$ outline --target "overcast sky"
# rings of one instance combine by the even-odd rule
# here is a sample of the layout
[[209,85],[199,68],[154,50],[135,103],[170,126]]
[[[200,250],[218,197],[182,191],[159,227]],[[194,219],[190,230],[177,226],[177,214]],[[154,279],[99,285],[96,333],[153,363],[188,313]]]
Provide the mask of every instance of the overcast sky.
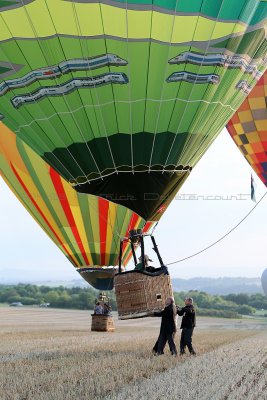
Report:
[[[200,161],[159,223],[155,235],[165,263],[172,262],[189,256],[210,245],[234,227],[255,205],[250,199],[250,179],[251,169],[238,150],[225,129]],[[15,281],[58,280],[80,279],[79,275],[68,261],[31,217],[0,178],[0,201],[1,217],[0,244],[1,248],[0,269],[0,283],[11,279]],[[214,247],[195,257],[170,267],[172,277],[188,278],[197,276],[210,277],[236,276],[259,277],[266,266],[267,212],[267,195],[249,217],[232,233]],[[264,195],[266,188],[255,175],[257,201]],[[146,251],[156,260],[152,249]]]

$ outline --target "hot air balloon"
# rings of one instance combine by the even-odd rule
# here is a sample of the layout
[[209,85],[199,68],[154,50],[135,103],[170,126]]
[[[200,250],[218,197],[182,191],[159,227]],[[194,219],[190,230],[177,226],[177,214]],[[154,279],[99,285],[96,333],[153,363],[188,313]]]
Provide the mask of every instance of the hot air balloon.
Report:
[[[163,213],[198,161],[266,69],[266,40],[267,2],[258,0],[242,0],[235,2],[228,0],[198,0],[191,2],[180,0],[131,1],[51,0],[27,0],[24,4],[15,0],[0,5],[0,111],[6,125],[39,156],[54,169],[49,176],[71,192],[97,196],[128,208],[143,222],[159,220]],[[154,302],[159,305],[170,288],[170,282],[166,279],[166,292],[153,292]],[[121,260],[125,246],[134,245],[132,231],[139,227],[132,227],[127,234],[129,241],[121,242]],[[148,280],[143,287],[150,287]],[[142,245],[143,232],[139,237]]]
[[27,144],[78,192],[96,195],[128,207],[146,221],[157,220],[198,161],[266,69],[266,44],[267,4],[265,0],[197,0],[145,1],[37,0],[17,1],[0,3],[0,112],[7,126],[23,141]]
[[[94,287],[100,290],[111,290],[113,286],[114,268],[105,268],[109,266],[118,266],[118,257],[121,237],[125,236],[129,230],[142,228],[147,232],[154,223],[147,223],[134,213],[124,207],[95,196],[78,193],[47,164],[5,126],[0,122],[0,167],[1,175],[12,191],[37,222],[60,249],[81,275],[86,280]],[[127,264],[131,257],[130,250],[130,244],[125,243],[122,256],[123,264]]]
[[263,272],[261,278],[262,287],[265,294],[267,297],[267,267]]
[[230,121],[227,126],[227,128],[231,136],[238,147],[255,172],[265,185],[267,187],[267,105],[266,101],[267,95],[267,72],[266,72],[254,88]]

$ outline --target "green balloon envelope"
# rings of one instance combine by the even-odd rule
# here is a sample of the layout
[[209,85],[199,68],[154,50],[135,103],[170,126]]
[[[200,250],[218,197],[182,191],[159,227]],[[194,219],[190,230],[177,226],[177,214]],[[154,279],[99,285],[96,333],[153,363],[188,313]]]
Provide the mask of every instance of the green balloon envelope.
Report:
[[204,0],[149,1],[35,0],[22,2],[15,0],[11,2],[0,2],[0,111],[6,125],[12,130],[79,192],[94,194],[128,207],[146,220],[157,220],[187,178],[190,172],[256,83],[266,68],[266,46],[265,32],[267,21],[267,2],[256,0]]

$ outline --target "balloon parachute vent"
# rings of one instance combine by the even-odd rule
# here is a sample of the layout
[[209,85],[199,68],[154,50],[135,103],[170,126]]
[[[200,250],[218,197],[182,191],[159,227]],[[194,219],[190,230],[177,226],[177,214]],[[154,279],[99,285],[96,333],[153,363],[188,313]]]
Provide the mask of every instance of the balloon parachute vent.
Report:
[[118,274],[115,274],[114,283],[119,319],[129,319],[140,318],[150,316],[155,312],[161,311],[165,306],[167,298],[173,296],[173,292],[170,277],[162,272],[158,273],[157,275],[135,270]]

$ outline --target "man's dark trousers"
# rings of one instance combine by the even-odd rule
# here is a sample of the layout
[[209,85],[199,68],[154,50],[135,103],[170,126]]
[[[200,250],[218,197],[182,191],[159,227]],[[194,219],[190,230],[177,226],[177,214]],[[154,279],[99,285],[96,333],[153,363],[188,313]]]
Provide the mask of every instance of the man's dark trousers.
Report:
[[194,354],[195,352],[192,346],[192,337],[194,328],[183,328],[182,330],[180,344],[180,352],[183,353],[185,352],[185,347],[187,346],[189,350],[190,353]]
[[158,342],[157,353],[159,354],[163,354],[163,353],[167,340],[169,345],[171,353],[174,355],[177,355],[177,350],[174,341],[175,332],[171,333],[169,333],[161,332],[159,337]]

